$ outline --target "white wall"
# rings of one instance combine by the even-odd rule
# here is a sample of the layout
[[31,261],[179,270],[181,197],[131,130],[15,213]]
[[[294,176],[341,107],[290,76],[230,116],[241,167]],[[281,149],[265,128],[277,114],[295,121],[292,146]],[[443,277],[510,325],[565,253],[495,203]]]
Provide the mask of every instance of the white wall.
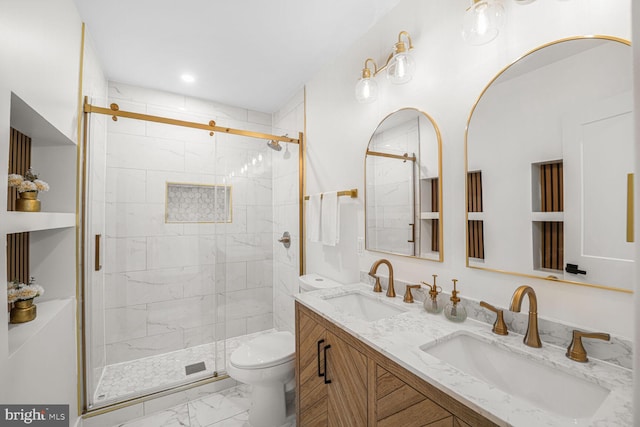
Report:
[[[71,141],[77,141],[77,109],[81,37],[81,22],[72,0],[4,0],[2,4],[0,16],[0,122],[0,170],[7,171],[11,91],[16,94]],[[0,401],[4,403],[17,403],[70,404],[71,426],[77,419],[77,372],[75,337],[75,304],[72,297],[51,321],[43,327],[41,336],[35,335],[10,357],[7,328],[0,327]],[[3,243],[0,247],[0,277],[6,278],[6,249]],[[74,295],[76,285],[65,280],[64,290],[52,290],[52,294]],[[0,200],[6,200],[6,174],[0,174]],[[65,256],[60,265],[74,266],[73,255]],[[69,242],[73,245],[73,228],[64,231],[65,238],[71,236]],[[0,239],[4,242],[7,229],[0,223]],[[1,310],[0,323],[7,324],[6,310]],[[23,378],[16,379],[15,374],[25,373]],[[4,306],[5,299],[0,296],[0,305]],[[46,288],[46,278],[39,278]],[[67,212],[75,211],[72,205]]]
[[[524,282],[533,285],[538,295],[540,316],[578,325],[587,329],[600,330],[628,338],[632,335],[633,307],[631,295],[469,269],[465,267],[465,195],[464,132],[469,112],[483,88],[501,69],[536,47],[561,38],[578,35],[603,34],[630,39],[629,1],[584,0],[560,1],[538,1],[527,4],[505,3],[508,17],[507,28],[494,42],[483,46],[467,46],[460,37],[462,16],[469,2],[465,0],[405,0],[343,55],[317,73],[307,86],[307,133],[308,143],[307,180],[309,193],[356,187],[363,189],[363,158],[369,138],[380,120],[389,113],[403,107],[414,107],[429,113],[439,126],[443,140],[444,263],[438,263],[391,256],[396,277],[409,282],[429,279],[430,274],[438,274],[440,283],[446,291],[451,289],[450,278],[460,279],[459,288],[464,296],[485,300],[501,306],[507,305],[515,288]],[[413,39],[417,71],[413,81],[406,85],[392,87],[382,76],[378,77],[380,92],[378,102],[360,105],[354,99],[354,87],[365,59],[370,56],[380,62],[384,60],[401,30],[409,31]],[[343,209],[342,223],[352,223],[356,231],[342,236],[340,246],[332,251],[308,244],[307,271],[328,275],[336,279],[358,279],[358,270],[367,270],[381,254],[367,253],[357,257],[357,238],[364,235],[363,197],[359,197],[355,210]]]

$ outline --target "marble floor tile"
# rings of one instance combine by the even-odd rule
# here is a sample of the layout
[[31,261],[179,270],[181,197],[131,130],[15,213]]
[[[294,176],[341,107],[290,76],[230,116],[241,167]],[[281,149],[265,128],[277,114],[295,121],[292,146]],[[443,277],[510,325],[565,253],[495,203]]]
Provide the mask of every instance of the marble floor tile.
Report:
[[184,427],[182,426],[191,427],[188,405],[184,404],[170,409],[124,423],[116,425],[119,427]]

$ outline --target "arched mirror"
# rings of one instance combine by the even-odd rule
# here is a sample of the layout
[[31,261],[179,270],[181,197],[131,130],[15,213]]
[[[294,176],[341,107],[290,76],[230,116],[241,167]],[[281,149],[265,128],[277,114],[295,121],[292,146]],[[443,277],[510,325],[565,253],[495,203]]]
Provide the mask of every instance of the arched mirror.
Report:
[[391,114],[380,122],[369,141],[365,159],[365,214],[366,230],[365,241],[367,250],[420,258],[443,262],[442,213],[441,137],[437,125],[428,114],[412,108],[405,108]]
[[632,288],[633,252],[633,167],[632,53],[628,41],[610,37],[596,36],[561,40],[533,50],[498,74],[483,91],[470,114],[466,133],[467,213],[467,266],[502,272],[629,292]]

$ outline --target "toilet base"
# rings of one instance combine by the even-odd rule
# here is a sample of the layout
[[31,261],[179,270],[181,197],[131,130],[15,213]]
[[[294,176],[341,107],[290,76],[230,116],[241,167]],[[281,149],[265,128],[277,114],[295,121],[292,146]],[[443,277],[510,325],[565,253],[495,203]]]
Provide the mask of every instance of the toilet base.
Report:
[[284,384],[279,383],[267,385],[253,385],[251,400],[251,406],[249,412],[249,421],[252,427],[278,427],[284,425],[286,421],[286,408]]

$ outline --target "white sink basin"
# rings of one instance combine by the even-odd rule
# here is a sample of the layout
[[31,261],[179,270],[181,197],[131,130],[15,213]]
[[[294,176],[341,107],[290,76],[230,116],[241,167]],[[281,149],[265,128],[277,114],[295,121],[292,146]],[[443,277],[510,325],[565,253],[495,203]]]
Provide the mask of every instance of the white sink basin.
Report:
[[458,334],[445,341],[421,346],[422,350],[459,370],[501,390],[528,402],[539,408],[558,415],[574,419],[589,418],[595,413],[611,391],[584,379],[568,374],[560,369],[545,365],[537,361],[528,359],[525,354],[521,354],[496,346],[473,335]]
[[359,293],[350,293],[336,296],[331,296],[324,298],[331,305],[352,316],[368,321],[373,321],[399,314],[406,311],[393,305],[381,301],[371,296]]

